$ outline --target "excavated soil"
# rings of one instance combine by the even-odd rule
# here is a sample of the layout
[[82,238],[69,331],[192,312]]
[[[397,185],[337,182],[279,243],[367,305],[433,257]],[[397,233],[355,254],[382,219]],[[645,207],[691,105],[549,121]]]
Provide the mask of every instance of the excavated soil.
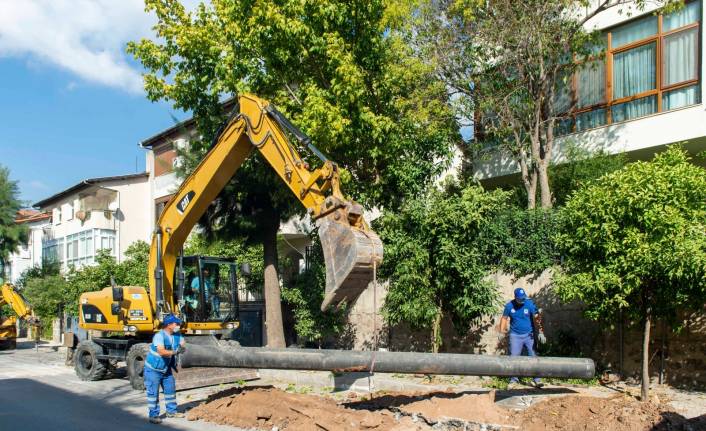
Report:
[[522,429],[529,431],[551,431],[555,430],[574,431],[600,430],[605,431],[656,431],[679,430],[689,431],[706,430],[706,417],[701,417],[689,420],[665,406],[651,402],[643,403],[631,397],[624,395],[619,395],[608,398],[601,398],[578,396],[568,396],[546,400],[536,404],[524,411],[515,414],[512,421],[516,424],[522,424]]
[[483,394],[444,392],[426,393],[389,393],[372,399],[339,403],[332,399],[315,395],[290,393],[271,387],[251,387],[234,389],[215,394],[204,403],[190,410],[187,416],[188,420],[202,420],[245,428],[313,431],[358,430],[392,431],[413,430],[470,430],[483,429],[543,431],[563,430],[568,431],[600,430],[605,431],[654,431],[681,430],[687,431],[706,430],[706,416],[689,420],[662,405],[651,402],[643,403],[622,394],[607,399],[575,395],[549,399],[536,403],[526,410],[517,412],[497,406],[494,402],[495,393]]

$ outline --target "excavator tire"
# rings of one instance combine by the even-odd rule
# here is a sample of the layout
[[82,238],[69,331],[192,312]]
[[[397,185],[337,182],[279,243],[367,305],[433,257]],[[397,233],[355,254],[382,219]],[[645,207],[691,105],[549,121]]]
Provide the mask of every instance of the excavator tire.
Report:
[[97,381],[105,378],[108,371],[108,361],[98,359],[98,355],[102,353],[102,347],[91,340],[83,340],[78,345],[74,354],[74,367],[77,375],[81,380],[88,381]]
[[133,389],[141,391],[145,389],[143,376],[144,364],[148,354],[149,344],[147,343],[140,343],[132,346],[129,350],[126,356],[127,372],[128,378]]
[[16,340],[14,339],[8,339],[6,340],[0,340],[0,350],[12,350],[16,349]]

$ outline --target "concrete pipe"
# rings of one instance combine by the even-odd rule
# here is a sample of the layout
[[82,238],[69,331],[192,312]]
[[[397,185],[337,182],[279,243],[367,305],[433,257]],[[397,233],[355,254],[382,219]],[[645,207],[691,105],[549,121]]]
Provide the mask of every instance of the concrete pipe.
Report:
[[181,355],[181,367],[218,367],[309,370],[341,372],[369,372],[454,375],[500,376],[575,378],[593,378],[595,373],[594,360],[583,358],[545,357],[519,357],[464,354],[369,351],[326,350],[306,349],[274,349],[254,347],[227,347],[220,345],[211,346],[187,344],[186,352]]

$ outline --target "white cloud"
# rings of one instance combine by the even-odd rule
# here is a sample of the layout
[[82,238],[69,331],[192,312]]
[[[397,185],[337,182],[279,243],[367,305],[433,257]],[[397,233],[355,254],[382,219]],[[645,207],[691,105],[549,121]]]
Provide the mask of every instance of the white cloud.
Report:
[[0,0],[0,56],[28,56],[30,62],[40,61],[66,69],[84,80],[125,90],[132,93],[141,93],[143,86],[139,70],[129,64],[124,49],[127,41],[151,36],[150,29],[154,22],[154,17],[145,13],[143,0]]

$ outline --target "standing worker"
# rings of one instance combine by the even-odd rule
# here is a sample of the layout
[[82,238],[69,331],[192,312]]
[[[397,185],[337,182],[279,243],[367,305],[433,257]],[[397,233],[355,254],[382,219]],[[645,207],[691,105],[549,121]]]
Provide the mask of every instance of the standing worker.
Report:
[[[521,356],[524,347],[526,348],[528,356],[535,356],[534,345],[535,340],[533,335],[536,333],[538,342],[542,344],[546,343],[546,338],[543,332],[543,327],[539,311],[533,301],[527,297],[525,290],[517,287],[514,291],[514,299],[506,304],[504,308],[503,315],[500,321],[499,330],[502,338],[508,330],[508,325],[510,330],[509,339],[509,350],[511,356]],[[533,380],[533,386],[539,388],[543,386],[540,379],[536,377]],[[513,385],[519,383],[518,377],[512,377],[509,384]]]
[[185,339],[179,334],[182,320],[170,313],[163,319],[161,331],[154,335],[144,366],[144,380],[147,396],[150,423],[161,424],[159,401],[159,388],[162,387],[165,400],[167,417],[184,417],[184,414],[177,411],[175,379],[171,371],[176,370],[176,355],[184,352],[185,346]]

